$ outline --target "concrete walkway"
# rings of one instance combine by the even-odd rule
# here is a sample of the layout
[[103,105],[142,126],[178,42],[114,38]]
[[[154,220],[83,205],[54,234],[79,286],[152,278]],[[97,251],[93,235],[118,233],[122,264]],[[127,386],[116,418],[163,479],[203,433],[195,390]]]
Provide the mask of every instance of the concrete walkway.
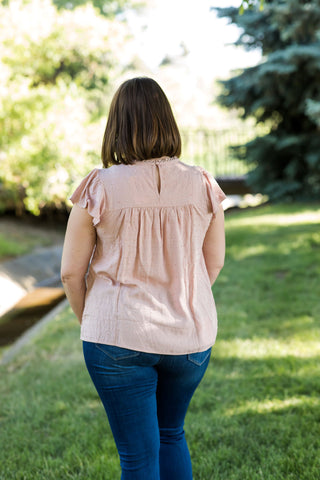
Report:
[[7,261],[0,264],[0,317],[10,310],[20,300],[28,293],[40,287],[61,287],[60,276],[60,269],[62,250],[62,244],[46,248],[37,248],[30,254],[19,257],[13,260]]

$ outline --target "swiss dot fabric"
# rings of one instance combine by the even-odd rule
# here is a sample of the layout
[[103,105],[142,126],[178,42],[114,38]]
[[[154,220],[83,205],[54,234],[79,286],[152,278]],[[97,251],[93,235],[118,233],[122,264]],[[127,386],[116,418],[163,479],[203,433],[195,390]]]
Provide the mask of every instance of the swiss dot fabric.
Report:
[[186,354],[205,350],[214,344],[217,331],[217,315],[209,278],[202,250],[205,235],[221,201],[226,197],[210,173],[200,167],[186,165],[177,158],[164,157],[128,165],[115,165],[107,169],[95,169],[86,176],[70,198],[90,214],[97,233],[97,241],[87,278],[87,290],[81,328],[81,340],[107,344],[146,352],[164,354]]

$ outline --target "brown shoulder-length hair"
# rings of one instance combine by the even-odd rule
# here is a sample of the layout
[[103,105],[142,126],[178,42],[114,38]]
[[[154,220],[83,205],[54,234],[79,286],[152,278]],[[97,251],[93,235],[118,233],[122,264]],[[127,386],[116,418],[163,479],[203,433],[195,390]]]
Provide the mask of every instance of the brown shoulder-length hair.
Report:
[[156,81],[147,77],[136,77],[123,83],[116,92],[111,103],[102,146],[102,162],[105,167],[120,163],[129,164],[138,161],[166,156],[171,157],[179,157],[181,153],[181,137],[169,102],[165,94]]

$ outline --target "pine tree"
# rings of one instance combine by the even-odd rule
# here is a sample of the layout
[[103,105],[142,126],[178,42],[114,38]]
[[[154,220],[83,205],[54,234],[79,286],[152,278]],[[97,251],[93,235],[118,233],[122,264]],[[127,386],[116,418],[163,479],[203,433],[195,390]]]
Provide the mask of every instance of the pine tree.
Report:
[[248,176],[248,182],[252,189],[269,195],[270,199],[288,198],[295,199],[320,199],[320,0],[265,0],[263,10],[257,6],[242,13],[236,8],[216,8],[219,17],[228,17],[231,22],[242,28],[242,32],[236,44],[249,49],[260,48],[262,52],[262,60],[258,65],[248,68],[226,81],[222,81],[224,92],[218,99],[223,106],[240,108],[241,118],[253,117],[268,128],[268,133],[238,148],[238,156],[248,162],[252,168]]

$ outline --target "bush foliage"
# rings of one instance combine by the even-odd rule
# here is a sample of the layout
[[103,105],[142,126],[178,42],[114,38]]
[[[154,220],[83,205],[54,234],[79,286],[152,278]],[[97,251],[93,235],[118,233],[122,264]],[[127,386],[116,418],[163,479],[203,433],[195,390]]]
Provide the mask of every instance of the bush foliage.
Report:
[[[50,205],[58,207],[63,204],[75,182],[97,164],[104,121],[108,103],[109,85],[120,72],[116,59],[116,53],[123,47],[126,31],[124,24],[116,19],[101,15],[99,10],[88,4],[70,10],[63,8],[58,9],[50,0],[12,0],[6,5],[0,4],[0,63],[2,75],[0,91],[0,208],[5,209],[10,201],[17,211],[28,210],[37,215],[43,207]],[[120,8],[125,2],[103,2]]]

